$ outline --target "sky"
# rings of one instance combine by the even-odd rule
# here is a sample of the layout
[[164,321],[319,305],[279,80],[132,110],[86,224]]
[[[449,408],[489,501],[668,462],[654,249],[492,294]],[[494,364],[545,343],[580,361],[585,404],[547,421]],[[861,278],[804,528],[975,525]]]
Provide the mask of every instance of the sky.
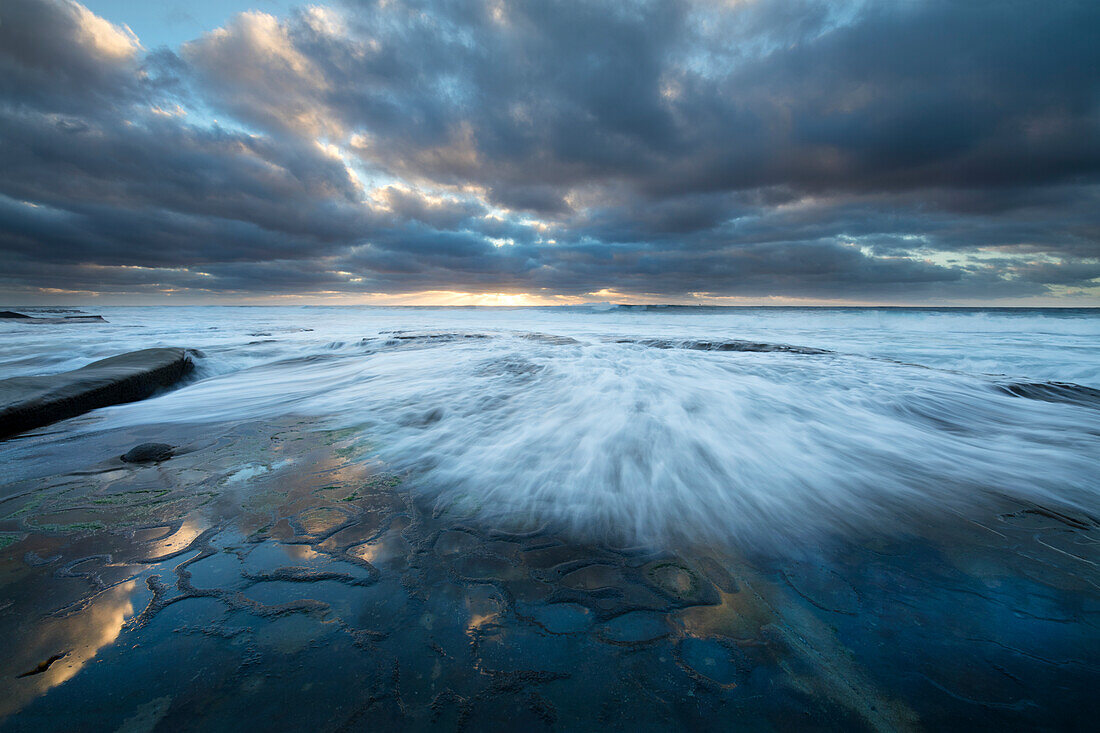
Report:
[[1,1],[0,15],[0,304],[101,303],[567,304],[584,302],[1100,306],[1100,2],[1038,2],[1014,0],[619,0],[612,2],[481,0],[349,0],[298,6],[291,0]]

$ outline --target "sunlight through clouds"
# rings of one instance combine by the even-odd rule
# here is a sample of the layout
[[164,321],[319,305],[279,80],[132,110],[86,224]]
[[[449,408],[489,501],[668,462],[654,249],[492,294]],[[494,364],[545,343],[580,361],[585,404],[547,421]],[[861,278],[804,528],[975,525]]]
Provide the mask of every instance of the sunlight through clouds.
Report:
[[[155,287],[200,298],[259,299],[314,293],[366,300],[429,292],[577,298],[602,290],[672,302],[706,298],[890,303],[1091,302],[1100,296],[1097,276],[1100,149],[1090,69],[1100,60],[1079,29],[1100,23],[1096,7],[1072,3],[1040,11],[1026,4],[1004,9],[993,32],[979,10],[934,0],[889,7],[861,2],[642,0],[627,7],[559,0],[548,5],[431,2],[324,3],[271,12],[261,6],[208,19],[206,31],[175,47],[146,48],[113,8],[110,18],[69,0],[8,0],[0,32],[0,246],[11,263],[0,286],[16,300],[47,287],[127,298],[154,291],[154,282],[130,276],[93,283],[90,266],[138,265],[172,272]],[[1016,51],[1025,42],[1040,56],[1025,64]],[[58,282],[42,283],[44,261]],[[199,290],[189,271],[208,273]]]

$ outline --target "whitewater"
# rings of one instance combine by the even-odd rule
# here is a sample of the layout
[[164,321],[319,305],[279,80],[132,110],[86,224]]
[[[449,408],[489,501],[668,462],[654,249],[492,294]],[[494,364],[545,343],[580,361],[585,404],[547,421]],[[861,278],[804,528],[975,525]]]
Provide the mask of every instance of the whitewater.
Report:
[[421,500],[472,522],[554,528],[586,537],[613,536],[624,542],[652,542],[667,538],[782,546],[840,533],[910,531],[945,516],[969,516],[1005,500],[1100,514],[1100,310],[564,307],[555,308],[84,307],[108,321],[70,325],[0,324],[0,378],[66,371],[103,357],[160,345],[192,348],[197,368],[183,385],[145,401],[103,409],[0,445],[0,463],[12,479],[32,474],[86,437],[144,426],[193,426],[296,417],[361,436],[370,456],[402,476]]

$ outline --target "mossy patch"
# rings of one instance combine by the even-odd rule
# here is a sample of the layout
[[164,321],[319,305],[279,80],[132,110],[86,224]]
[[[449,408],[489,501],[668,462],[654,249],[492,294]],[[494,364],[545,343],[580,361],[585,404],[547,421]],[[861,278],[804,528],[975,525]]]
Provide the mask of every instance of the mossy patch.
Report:
[[94,522],[90,521],[65,524],[51,524],[35,525],[37,529],[45,532],[56,533],[93,532],[105,530],[107,526],[100,522]]
[[19,541],[23,538],[24,535],[13,533],[0,533],[0,551]]
[[142,501],[154,500],[152,503],[169,493],[169,489],[149,489],[147,490],[136,490],[117,493],[92,499],[92,504],[107,505],[133,504]]

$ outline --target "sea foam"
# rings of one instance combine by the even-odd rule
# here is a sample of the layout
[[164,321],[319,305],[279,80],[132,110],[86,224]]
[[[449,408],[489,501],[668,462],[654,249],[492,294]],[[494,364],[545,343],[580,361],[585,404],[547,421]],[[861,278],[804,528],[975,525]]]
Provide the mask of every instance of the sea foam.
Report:
[[[1035,389],[1049,381],[1099,385],[1096,314],[1062,317],[1014,312],[764,311],[402,310],[298,309],[192,310],[168,324],[163,309],[109,313],[108,337],[94,347],[118,349],[136,337],[197,347],[204,353],[191,385],[149,401],[102,410],[73,430],[97,431],[175,421],[200,423],[302,416],[361,436],[419,500],[469,521],[506,527],[547,525],[593,539],[648,543],[662,539],[781,546],[835,533],[910,530],[941,516],[985,512],[1004,498],[1100,514],[1100,411],[1086,400],[1033,398],[1065,393],[1065,388]],[[29,356],[8,352],[6,364],[24,366]]]

